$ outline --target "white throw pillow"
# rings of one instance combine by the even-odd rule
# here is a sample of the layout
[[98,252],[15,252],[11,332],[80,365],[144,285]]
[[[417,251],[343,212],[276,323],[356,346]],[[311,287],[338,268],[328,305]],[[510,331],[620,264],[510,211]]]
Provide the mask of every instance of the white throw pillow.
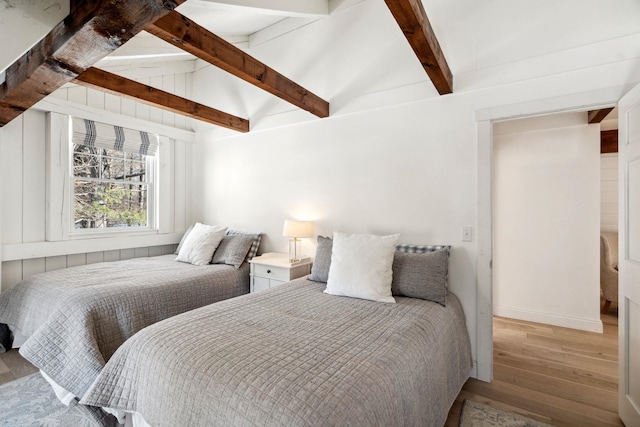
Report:
[[207,265],[211,260],[214,252],[222,240],[226,232],[227,228],[225,227],[211,226],[199,223],[196,223],[182,244],[176,260],[197,265]]
[[333,295],[346,296],[382,302],[395,303],[391,290],[392,278],[392,268],[395,250],[399,238],[399,234],[384,236],[349,234],[334,232],[331,261],[325,293]]

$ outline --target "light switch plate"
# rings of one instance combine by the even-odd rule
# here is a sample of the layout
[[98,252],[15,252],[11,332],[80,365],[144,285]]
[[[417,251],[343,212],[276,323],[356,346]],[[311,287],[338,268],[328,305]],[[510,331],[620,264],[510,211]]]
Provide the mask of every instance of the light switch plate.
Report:
[[461,228],[461,240],[465,242],[471,242],[472,240],[472,227],[466,227],[466,226]]

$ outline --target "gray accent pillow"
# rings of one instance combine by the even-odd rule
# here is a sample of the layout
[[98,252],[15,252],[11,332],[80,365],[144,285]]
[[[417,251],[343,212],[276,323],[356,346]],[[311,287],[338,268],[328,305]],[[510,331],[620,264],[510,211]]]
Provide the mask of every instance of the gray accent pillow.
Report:
[[223,264],[232,265],[237,269],[242,265],[255,239],[254,235],[244,234],[237,235],[228,235],[224,236],[220,244],[214,253],[211,262],[213,264]]
[[419,253],[404,252],[396,251],[394,256],[393,269],[392,294],[396,296],[403,296],[427,300],[435,302],[444,306],[446,302],[449,249],[442,249],[433,252]]
[[253,237],[253,242],[249,251],[246,256],[247,262],[257,255],[262,235],[262,233],[249,233],[237,230],[228,230],[226,234],[231,236],[234,235],[249,235]]
[[312,266],[311,275],[309,276],[309,280],[325,283],[327,283],[331,262],[333,243],[331,238],[318,235],[317,240],[317,248],[314,262]]

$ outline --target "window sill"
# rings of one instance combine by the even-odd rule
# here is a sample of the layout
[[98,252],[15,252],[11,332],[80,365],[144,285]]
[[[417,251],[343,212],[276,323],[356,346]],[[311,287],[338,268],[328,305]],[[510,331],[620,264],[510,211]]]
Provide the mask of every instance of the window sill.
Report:
[[109,235],[105,238],[92,235],[74,240],[70,240],[51,242],[42,242],[7,244],[2,244],[1,261],[11,261],[73,254],[126,249],[178,244],[183,233],[173,233],[161,234],[154,230],[149,230],[148,232],[138,235],[125,234]]
[[78,232],[69,233],[69,240],[97,239],[116,238],[134,236],[146,236],[159,234],[159,229],[121,230],[114,229],[109,231],[95,230],[89,230]]

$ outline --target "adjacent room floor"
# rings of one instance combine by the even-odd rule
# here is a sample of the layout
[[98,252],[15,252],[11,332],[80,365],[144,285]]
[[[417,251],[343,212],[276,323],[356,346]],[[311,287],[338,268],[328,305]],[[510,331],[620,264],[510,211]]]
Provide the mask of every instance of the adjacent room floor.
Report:
[[517,320],[494,317],[494,380],[490,383],[470,379],[463,388],[450,412],[446,427],[457,427],[463,400],[468,399],[510,411],[560,427],[567,426],[623,426],[617,414],[618,362],[618,328],[617,307],[612,307],[607,314],[600,315],[604,326],[604,334],[593,333]]

